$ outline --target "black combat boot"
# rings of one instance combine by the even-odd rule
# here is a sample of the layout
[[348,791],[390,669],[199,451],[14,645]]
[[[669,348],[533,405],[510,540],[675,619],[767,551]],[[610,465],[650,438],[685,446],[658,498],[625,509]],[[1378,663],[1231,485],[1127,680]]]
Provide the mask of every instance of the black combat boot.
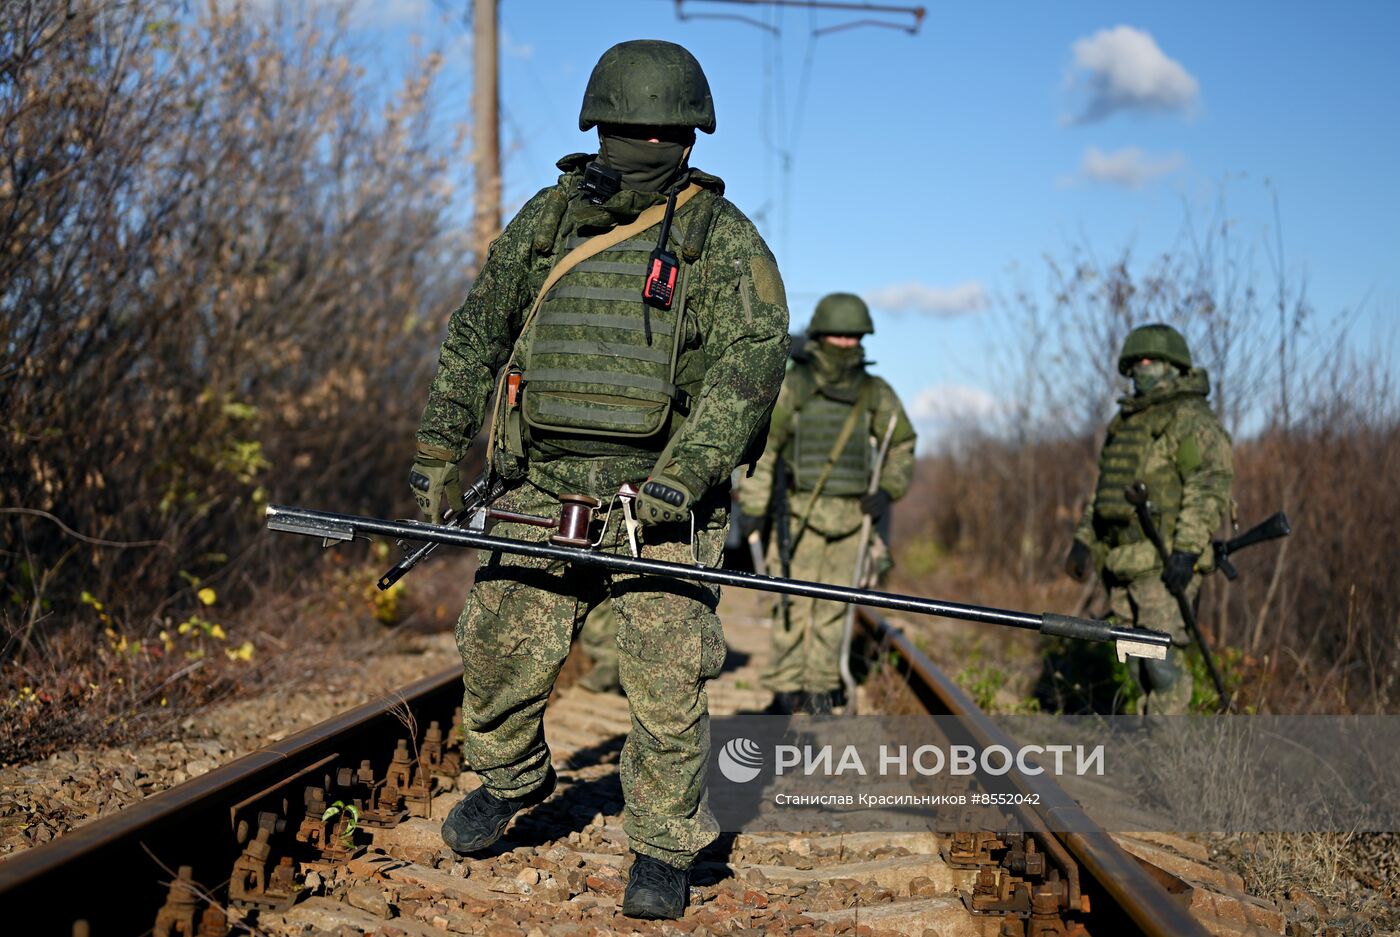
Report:
[[829,691],[815,692],[805,694],[804,712],[814,716],[827,716],[833,714],[833,693]]
[[624,897],[622,911],[624,916],[646,919],[678,919],[683,915],[688,899],[688,870],[680,869],[645,855],[635,853]]
[[486,848],[498,840],[512,817],[520,810],[540,803],[552,793],[556,785],[556,775],[551,765],[542,786],[522,798],[500,798],[482,786],[471,792],[453,807],[442,825],[441,834],[444,842],[456,853],[466,855]]

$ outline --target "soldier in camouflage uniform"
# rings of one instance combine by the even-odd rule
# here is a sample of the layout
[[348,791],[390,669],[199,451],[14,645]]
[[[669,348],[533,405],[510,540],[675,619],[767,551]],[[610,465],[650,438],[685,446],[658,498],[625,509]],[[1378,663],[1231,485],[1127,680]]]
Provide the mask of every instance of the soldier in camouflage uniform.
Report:
[[[1109,591],[1111,616],[1122,624],[1170,632],[1174,643],[1165,661],[1133,659],[1134,675],[1144,692],[1140,711],[1155,714],[1186,713],[1192,696],[1192,677],[1181,656],[1189,640],[1173,592],[1182,590],[1194,603],[1204,574],[1213,568],[1212,536],[1230,511],[1233,475],[1231,440],[1207,402],[1209,383],[1204,369],[1194,367],[1185,339],[1169,325],[1153,324],[1135,329],[1126,339],[1118,364],[1120,373],[1132,379],[1133,393],[1120,399],[1120,411],[1110,423],[1100,456],[1098,484],[1084,511],[1065,565],[1069,576],[1082,581],[1096,567]],[[1137,479],[1148,485],[1156,525],[1170,553],[1165,568],[1155,547],[1146,537],[1124,490]]]
[[[913,471],[916,434],[895,393],[885,381],[866,372],[861,338],[874,332],[867,305],[854,294],[834,293],[819,301],[807,333],[807,348],[789,370],[775,408],[764,453],[752,477],[740,485],[740,523],[747,535],[769,511],[774,484],[785,485],[792,533],[791,575],[798,579],[851,584],[861,547],[863,520],[867,514],[877,521],[908,489]],[[775,602],[770,661],[764,676],[765,685],[775,692],[774,709],[781,712],[829,713],[841,682],[840,663],[845,603],[803,598]],[[875,462],[887,433],[890,439],[876,492],[869,492]],[[771,538],[769,567],[779,569],[778,537]],[[777,465],[783,465],[783,477],[775,480]],[[883,544],[874,543],[884,557]]]
[[[421,423],[412,480],[420,506],[431,520],[461,500],[456,464],[485,422],[488,397],[496,390],[489,457],[496,471],[514,484],[499,506],[528,514],[553,514],[561,494],[591,495],[602,503],[594,529],[601,551],[629,552],[616,495],[623,483],[640,483],[641,556],[658,561],[716,564],[727,532],[731,470],[756,456],[781,381],[788,343],[787,300],[774,258],[750,221],[723,196],[723,181],[687,165],[696,129],[713,133],[715,118],[708,82],[693,55],[671,42],[624,41],[604,54],[588,80],[579,128],[599,128],[599,154],[564,157],[558,182],[532,197],[493,244],[464,304],[453,313]],[[632,917],[677,918],[686,906],[688,869],[699,851],[718,836],[704,788],[710,744],[706,682],[719,674],[725,655],[716,587],[661,577],[598,572],[555,561],[485,553],[456,632],[464,667],[464,753],[483,785],[454,807],[443,826],[444,841],[459,853],[476,852],[497,840],[514,813],[547,797],[556,782],[542,728],[544,706],[577,630],[590,610],[607,600],[617,618],[618,667],[633,722],[618,765],[625,801],[624,826],[635,856],[622,909]],[[501,522],[494,534],[537,541],[549,531]],[[669,298],[656,285],[670,286],[669,262],[678,268]]]

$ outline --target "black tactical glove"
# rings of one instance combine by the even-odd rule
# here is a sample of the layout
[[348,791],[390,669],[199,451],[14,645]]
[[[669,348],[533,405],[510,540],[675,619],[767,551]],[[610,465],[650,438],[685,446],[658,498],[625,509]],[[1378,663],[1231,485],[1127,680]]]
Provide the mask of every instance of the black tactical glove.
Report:
[[740,541],[746,541],[750,535],[761,530],[765,518],[760,515],[750,515],[740,511],[735,514],[735,523]]
[[1174,594],[1182,592],[1190,583],[1195,571],[1195,566],[1200,554],[1181,551],[1174,551],[1166,563],[1162,579],[1168,590]]
[[410,475],[410,485],[420,509],[428,521],[435,524],[442,523],[444,510],[459,511],[464,505],[457,463],[450,452],[439,448],[420,444]]
[[1081,541],[1077,540],[1073,541],[1065,562],[1064,568],[1067,575],[1076,581],[1083,582],[1087,580],[1093,559],[1091,549]]
[[645,526],[684,520],[688,518],[693,496],[683,483],[666,476],[658,476],[643,483],[636,501],[638,520]]
[[891,496],[882,489],[878,489],[874,492],[863,495],[860,499],[861,508],[864,513],[875,519],[881,518],[887,511],[891,502]]

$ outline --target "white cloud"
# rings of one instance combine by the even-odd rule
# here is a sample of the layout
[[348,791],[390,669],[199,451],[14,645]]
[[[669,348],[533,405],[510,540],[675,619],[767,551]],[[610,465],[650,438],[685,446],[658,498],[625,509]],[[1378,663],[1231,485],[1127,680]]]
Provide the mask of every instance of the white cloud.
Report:
[[1149,156],[1140,147],[1128,147],[1112,152],[1104,152],[1091,145],[1086,150],[1081,161],[1080,170],[1081,176],[1086,180],[1132,188],[1140,188],[1151,180],[1177,171],[1184,167],[1185,159],[1182,154],[1175,152],[1158,157]]
[[1006,415],[1007,403],[980,389],[968,385],[952,383],[941,383],[920,390],[911,401],[908,412],[919,434],[919,447],[922,452],[936,449],[958,436],[961,431],[977,427],[985,429]]
[[1069,84],[1084,93],[1083,109],[1070,121],[1081,124],[1096,122],[1120,111],[1135,111],[1153,113],[1186,112],[1193,106],[1199,93],[1199,82],[1178,62],[1167,56],[1149,33],[1126,25],[1119,25],[1073,42],[1074,70]]
[[895,284],[870,291],[866,294],[867,301],[874,307],[893,312],[914,312],[937,316],[952,316],[982,310],[989,304],[986,288],[978,281],[967,281],[950,287],[941,287],[915,282]]

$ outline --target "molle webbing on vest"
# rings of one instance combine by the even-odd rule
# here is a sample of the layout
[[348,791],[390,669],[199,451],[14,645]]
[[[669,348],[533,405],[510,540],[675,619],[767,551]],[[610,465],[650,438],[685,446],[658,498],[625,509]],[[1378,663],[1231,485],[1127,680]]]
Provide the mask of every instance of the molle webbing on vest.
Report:
[[1139,469],[1152,438],[1143,420],[1125,421],[1112,431],[1100,455],[1098,484],[1094,502],[1096,515],[1099,520],[1115,524],[1128,524],[1135,519],[1134,509],[1125,496],[1126,487],[1139,478]]
[[1096,527],[1110,544],[1137,542],[1143,538],[1134,509],[1125,496],[1126,486],[1140,479],[1147,484],[1157,527],[1169,545],[1174,534],[1176,518],[1180,511],[1183,488],[1177,469],[1177,453],[1168,453],[1164,461],[1149,462],[1148,454],[1155,441],[1168,430],[1182,402],[1168,401],[1135,413],[1121,415],[1111,423],[1107,441],[1100,455],[1099,468],[1100,472],[1095,501]]
[[[558,281],[545,297],[527,338],[522,409],[525,420],[532,428],[573,434],[629,437],[650,436],[663,431],[678,393],[674,380],[679,348],[686,329],[681,328],[690,264],[683,262],[677,297],[669,311],[647,306],[641,301],[650,253],[657,245],[659,226],[654,226],[581,261]],[[571,235],[564,240],[565,251],[572,251],[590,239]],[[693,199],[702,206],[715,200],[712,195]],[[679,231],[674,226],[669,240],[674,251]],[[679,216],[690,219],[693,209]]]
[[838,496],[857,496],[865,493],[869,483],[871,467],[871,416],[863,392],[854,403],[833,400],[818,393],[810,397],[801,407],[796,417],[792,459],[795,490],[811,491],[825,469],[832,450],[854,406],[862,409],[856,425],[834,462],[822,490],[822,494]]

